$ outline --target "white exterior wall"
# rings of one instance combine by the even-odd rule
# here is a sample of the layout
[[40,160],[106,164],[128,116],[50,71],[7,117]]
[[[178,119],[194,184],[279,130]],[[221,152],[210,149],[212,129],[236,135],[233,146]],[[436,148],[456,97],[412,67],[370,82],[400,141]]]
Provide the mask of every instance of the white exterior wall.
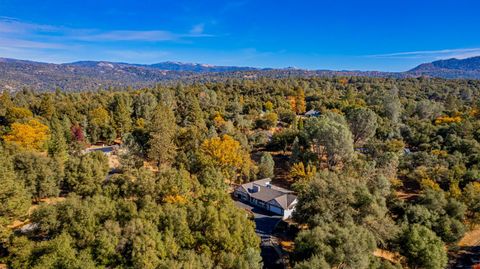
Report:
[[282,219],[285,219],[283,220],[290,218],[294,210],[294,208],[286,210],[284,210]]
[[297,200],[296,198],[292,203],[290,207],[291,207],[290,209],[286,210],[284,210],[283,219],[287,219],[291,217],[292,214],[295,209],[295,207],[298,201]]

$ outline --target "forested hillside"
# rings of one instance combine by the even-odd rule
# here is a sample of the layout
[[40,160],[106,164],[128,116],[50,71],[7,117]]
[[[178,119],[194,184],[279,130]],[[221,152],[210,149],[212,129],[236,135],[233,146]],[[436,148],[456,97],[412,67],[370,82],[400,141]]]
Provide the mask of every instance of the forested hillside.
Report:
[[[223,81],[197,83],[70,93],[62,91],[43,93],[25,90],[14,93],[3,91],[0,98],[0,263],[15,268],[261,268],[260,243],[249,215],[235,206],[230,195],[232,185],[271,175],[274,167],[277,178],[297,192],[299,201],[291,223],[295,237],[289,260],[293,268],[445,268],[458,249],[456,243],[480,222],[480,81],[417,78],[401,79],[355,77],[339,78],[296,77],[292,78],[229,79]],[[115,150],[117,163],[112,166],[112,156],[89,148],[102,144],[119,146]],[[285,156],[286,162],[273,164],[268,152]],[[304,113],[312,109],[319,112],[319,116],[305,117]],[[259,152],[266,156],[258,161],[253,156]],[[379,252],[392,254],[387,257]]]
[[410,74],[419,76],[420,75],[437,77],[450,78],[480,78],[480,57],[476,56],[478,57],[474,57],[463,59],[459,59],[453,58],[444,60],[440,60],[429,63],[422,64],[409,71]]
[[289,69],[260,69],[249,67],[223,66],[217,66],[201,64],[193,64],[173,62],[166,62],[148,65],[95,61],[83,61],[71,63],[57,64],[0,58],[0,88],[12,91],[27,89],[39,91],[52,91],[59,89],[66,91],[85,91],[114,88],[136,87],[151,87],[159,83],[165,84],[174,83],[181,79],[183,83],[222,81],[229,79],[262,78],[312,77],[353,76],[392,77],[406,77],[406,74],[371,71],[344,71]]
[[480,57],[474,57],[460,60],[456,59],[443,60],[422,64],[411,70],[404,72],[393,72],[346,70],[341,71],[329,70],[313,70],[290,68],[282,68],[278,69],[231,66],[217,66],[213,65],[173,62],[164,62],[150,65],[97,61],[82,61],[70,63],[56,64],[4,58],[0,58],[0,88],[12,91],[27,89],[39,91],[52,91],[59,89],[66,91],[87,91],[112,88],[139,87],[152,87],[157,83],[168,84],[174,83],[181,79],[185,84],[205,82],[224,82],[229,79],[288,78],[331,77],[355,76],[362,77],[387,78],[414,78],[423,76],[453,79],[480,79]]

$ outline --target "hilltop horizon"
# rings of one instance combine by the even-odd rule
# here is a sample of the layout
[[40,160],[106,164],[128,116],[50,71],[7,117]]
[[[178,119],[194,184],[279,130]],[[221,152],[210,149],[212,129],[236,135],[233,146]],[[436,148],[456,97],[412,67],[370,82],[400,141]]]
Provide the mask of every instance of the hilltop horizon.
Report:
[[[167,65],[175,65],[188,67],[188,66],[208,69],[209,68],[237,68],[247,70],[276,70],[291,69],[313,71],[358,71],[362,72],[367,71],[399,73],[404,72],[414,71],[433,63],[437,63],[455,61],[462,61],[476,59],[480,63],[480,57],[480,56],[474,56],[465,58],[455,57],[440,59],[430,62],[424,62],[401,71],[395,71],[389,70],[385,71],[362,69],[335,69],[321,68],[313,69],[297,67],[293,65],[281,67],[259,66],[248,66],[232,64],[233,65],[220,65],[202,62],[170,60],[167,60],[149,63],[128,62],[103,60],[101,59],[95,60],[91,59],[87,60],[79,59],[74,61],[60,62],[39,61],[32,59],[24,59],[4,57],[0,57],[0,62],[8,62],[13,61],[50,64],[65,65],[80,65],[85,66],[102,64],[103,63],[125,65],[129,65],[151,67],[155,67]],[[477,64],[479,65],[472,69],[480,69],[480,64]],[[171,70],[167,68],[166,70]]]
[[401,3],[378,1],[320,1],[296,3],[288,2],[239,0],[231,1],[209,1],[202,3],[191,1],[168,2],[160,1],[140,3],[125,0],[120,3],[109,1],[83,1],[79,3],[66,3],[62,1],[35,2],[6,0],[0,2],[0,57],[27,59],[43,62],[66,63],[78,60],[95,60],[100,59],[105,61],[148,64],[162,62],[168,59],[183,62],[207,63],[219,66],[247,66],[275,68],[294,66],[301,69],[316,70],[345,70],[402,72],[421,64],[441,59],[470,57],[480,55],[480,38],[471,34],[476,32],[479,24],[476,12],[480,7],[480,3],[473,1],[450,2],[446,1],[437,2],[408,0]]

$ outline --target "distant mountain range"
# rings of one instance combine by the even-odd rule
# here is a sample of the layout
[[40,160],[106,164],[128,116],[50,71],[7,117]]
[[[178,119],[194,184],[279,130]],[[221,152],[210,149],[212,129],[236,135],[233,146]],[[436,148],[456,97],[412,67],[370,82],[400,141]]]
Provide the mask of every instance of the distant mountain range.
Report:
[[413,69],[405,72],[351,71],[307,70],[292,68],[279,69],[231,66],[219,66],[195,63],[165,62],[148,65],[140,64],[119,63],[102,61],[83,61],[61,64],[46,63],[5,58],[0,58],[0,90],[5,89],[15,91],[26,87],[38,90],[53,90],[57,88],[69,91],[84,90],[91,90],[110,87],[123,87],[127,86],[138,87],[148,86],[158,83],[181,80],[186,81],[200,81],[230,78],[248,78],[269,77],[278,78],[296,76],[312,77],[317,76],[353,76],[386,77],[400,78],[425,76],[452,79],[460,78],[471,79],[480,79],[480,56],[466,59],[452,59],[436,61],[419,65]]
[[168,61],[149,65],[135,64],[120,63],[97,61],[80,61],[76,62],[63,64],[62,65],[74,66],[89,67],[105,67],[114,68],[130,66],[156,69],[168,71],[175,71],[198,72],[218,72],[241,71],[246,71],[259,70],[258,68],[250,67],[228,66],[220,66],[204,64],[194,63],[187,63]]
[[434,61],[434,62],[422,64],[407,72],[415,76],[425,76],[446,78],[450,79],[455,78],[480,79],[480,56],[476,56],[478,57],[474,57],[463,59],[455,59],[455,58],[444,60]]

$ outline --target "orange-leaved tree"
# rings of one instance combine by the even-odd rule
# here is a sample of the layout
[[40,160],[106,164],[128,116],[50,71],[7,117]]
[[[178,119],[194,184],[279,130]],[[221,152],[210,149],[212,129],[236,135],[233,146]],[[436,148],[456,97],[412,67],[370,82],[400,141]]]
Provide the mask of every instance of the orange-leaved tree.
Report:
[[43,124],[35,119],[31,119],[25,123],[20,123],[16,122],[11,125],[11,131],[7,134],[2,137],[8,143],[14,144],[28,150],[43,150],[46,143],[49,137],[49,127]]
[[301,88],[297,88],[296,91],[296,113],[298,114],[302,114],[306,112],[306,108],[305,93],[303,89]]
[[221,137],[215,137],[205,140],[200,147],[200,159],[203,165],[212,166],[220,170],[228,180],[236,180],[238,176],[248,176],[252,163],[248,152],[241,147],[240,143],[230,136],[228,135],[224,135]]

